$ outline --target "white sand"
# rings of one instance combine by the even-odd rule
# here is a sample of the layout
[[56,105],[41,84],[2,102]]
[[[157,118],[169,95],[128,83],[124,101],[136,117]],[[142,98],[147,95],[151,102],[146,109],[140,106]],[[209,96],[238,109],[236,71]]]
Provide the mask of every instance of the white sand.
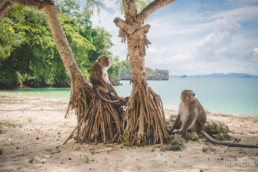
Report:
[[[73,139],[69,140],[66,145],[62,144],[75,127],[77,122],[74,114],[71,114],[69,119],[64,118],[67,106],[67,102],[40,98],[27,97],[16,94],[0,94],[0,149],[3,149],[3,155],[0,155],[0,172],[13,171],[38,171],[42,172],[47,171],[62,172],[69,171],[73,171],[77,172],[82,171],[125,171],[123,172],[152,171],[159,172],[176,171],[199,172],[201,168],[204,171],[245,171],[258,171],[258,149],[244,148],[232,148],[208,144],[208,149],[205,153],[202,150],[207,144],[190,141],[186,144],[186,150],[179,152],[161,152],[158,144],[154,152],[150,151],[154,146],[123,148],[118,145],[107,145],[101,144],[95,145],[81,144],[75,143]],[[225,115],[221,114],[208,114],[208,118],[223,121],[229,126],[231,136],[241,139],[240,143],[258,144],[258,117]],[[108,148],[113,149],[109,152],[104,152],[92,154],[92,150],[100,150]],[[166,116],[177,113],[171,110],[165,110]],[[35,157],[33,163],[27,163],[31,157]],[[89,163],[85,163],[86,156],[89,157]]]

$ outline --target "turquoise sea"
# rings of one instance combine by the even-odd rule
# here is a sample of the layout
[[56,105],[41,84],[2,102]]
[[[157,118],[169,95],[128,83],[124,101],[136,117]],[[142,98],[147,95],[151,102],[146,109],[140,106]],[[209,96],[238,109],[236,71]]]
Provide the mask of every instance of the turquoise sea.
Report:
[[[170,109],[177,110],[180,100],[180,94],[183,89],[189,89],[193,90],[196,94],[196,96],[202,104],[206,110],[217,113],[236,114],[254,115],[258,116],[258,78],[171,78],[167,81],[148,81],[149,86],[158,94],[161,96],[163,103],[165,109]],[[35,89],[26,89],[4,90],[0,91],[0,92],[16,93],[20,93],[24,95],[29,96],[52,98],[57,99],[68,100],[70,95],[70,88],[37,88]],[[120,95],[123,96],[129,96],[131,92],[131,86],[128,81],[120,81],[123,85],[115,87]]]

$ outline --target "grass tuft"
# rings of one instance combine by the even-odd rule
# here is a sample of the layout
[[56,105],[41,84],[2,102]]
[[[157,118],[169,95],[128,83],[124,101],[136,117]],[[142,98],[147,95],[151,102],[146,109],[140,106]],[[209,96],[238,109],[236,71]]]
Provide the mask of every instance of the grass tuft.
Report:
[[4,149],[2,147],[0,150],[0,155],[3,155]]
[[85,156],[85,163],[88,164],[89,164],[89,160],[90,161],[88,156]]
[[31,157],[28,162],[29,163],[33,163],[34,159],[34,157]]

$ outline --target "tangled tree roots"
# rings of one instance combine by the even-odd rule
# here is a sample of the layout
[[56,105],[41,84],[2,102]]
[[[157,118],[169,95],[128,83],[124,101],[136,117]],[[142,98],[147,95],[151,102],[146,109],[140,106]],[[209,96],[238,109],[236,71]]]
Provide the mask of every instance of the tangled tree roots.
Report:
[[[102,142],[106,143],[115,142],[121,142],[123,138],[128,139],[132,144],[141,145],[154,144],[159,143],[163,144],[163,140],[167,138],[168,134],[166,129],[166,125],[162,102],[159,96],[150,89],[152,88],[142,89],[135,89],[130,98],[128,103],[129,105],[124,113],[122,104],[111,104],[103,101],[95,96],[92,88],[87,86],[78,88],[71,92],[71,99],[69,104],[74,108],[77,116],[77,125],[64,143],[64,144],[70,139],[74,137],[78,143],[96,143]],[[111,94],[101,92],[101,95],[108,100],[113,100],[115,99]],[[68,110],[69,112],[70,107],[69,105]]]
[[124,131],[124,135],[131,143],[139,145],[146,144],[154,144],[159,143],[163,144],[163,140],[168,138],[168,134],[166,128],[165,119],[162,102],[159,95],[158,95],[150,88],[148,89],[135,89],[129,101],[129,106],[126,111],[124,120],[123,125]]
[[[74,96],[75,96],[73,101],[72,97],[69,104],[70,105],[74,105],[73,107],[77,116],[77,125],[73,131],[64,143],[64,144],[73,137],[80,143],[85,143],[96,142],[94,143],[102,142],[106,143],[111,142],[119,142],[121,138],[122,132],[122,118],[121,114],[123,114],[123,110],[121,104],[113,104],[107,103],[97,98],[93,92],[93,89],[82,88],[77,91],[75,91]],[[109,100],[114,100],[114,97],[107,93],[100,93],[103,97]],[[70,110],[70,106],[69,106],[68,111]]]

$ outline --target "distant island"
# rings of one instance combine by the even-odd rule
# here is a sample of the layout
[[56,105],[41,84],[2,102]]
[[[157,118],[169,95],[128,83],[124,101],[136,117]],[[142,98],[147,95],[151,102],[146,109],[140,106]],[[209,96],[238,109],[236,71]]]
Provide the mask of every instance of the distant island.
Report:
[[230,73],[226,74],[222,73],[211,73],[213,74],[197,75],[170,75],[170,78],[258,78],[258,76],[254,75],[247,74],[243,73]]
[[[169,70],[159,69],[152,69],[148,67],[146,67],[146,72],[147,80],[168,80],[169,78]],[[130,80],[131,78],[131,74],[129,69],[123,69],[120,73],[120,79],[123,80]]]

